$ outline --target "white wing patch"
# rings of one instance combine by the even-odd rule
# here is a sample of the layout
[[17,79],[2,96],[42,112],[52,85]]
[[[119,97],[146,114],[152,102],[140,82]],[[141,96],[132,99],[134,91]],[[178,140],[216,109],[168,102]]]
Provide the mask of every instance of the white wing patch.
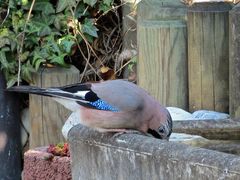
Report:
[[81,98],[85,98],[85,95],[89,92],[91,91],[79,91],[75,93],[72,94],[74,94],[81,97]]

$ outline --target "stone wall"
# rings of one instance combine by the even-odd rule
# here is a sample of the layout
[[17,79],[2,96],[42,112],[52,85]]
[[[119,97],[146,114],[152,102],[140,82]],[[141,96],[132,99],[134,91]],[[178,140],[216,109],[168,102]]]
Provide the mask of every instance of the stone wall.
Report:
[[137,134],[124,134],[113,137],[111,133],[104,133],[102,134],[80,125],[77,125],[71,129],[68,135],[70,146],[72,161],[72,174],[73,180],[82,179],[86,180],[90,179],[107,180],[126,179],[130,180],[163,179],[182,179],[240,179],[240,157],[238,156],[205,149],[191,147],[187,145],[171,142],[164,141],[149,137]]

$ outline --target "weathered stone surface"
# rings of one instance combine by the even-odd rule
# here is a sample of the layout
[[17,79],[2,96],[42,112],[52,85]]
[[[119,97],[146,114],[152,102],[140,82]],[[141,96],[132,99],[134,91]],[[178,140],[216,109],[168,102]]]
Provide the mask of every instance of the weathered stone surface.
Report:
[[27,151],[24,155],[24,164],[23,179],[26,180],[41,180],[45,179],[50,180],[68,180],[72,179],[71,177],[70,158],[68,157],[53,156],[51,153],[47,153],[46,151],[46,147],[40,147],[42,148],[38,148],[31,150]]
[[170,137],[169,141],[173,142],[177,142],[186,144],[194,146],[198,146],[198,145],[209,141],[209,140],[198,135],[192,135],[184,133],[172,133]]
[[220,119],[220,120],[224,119],[228,119],[230,118],[229,114],[225,113],[218,112],[214,111],[204,110],[198,110],[192,113],[192,114],[180,108],[176,107],[167,107],[168,110],[171,115],[173,121],[177,121],[196,120],[206,120],[204,119],[212,120],[216,120]]
[[240,140],[210,140],[197,135],[193,135],[182,133],[172,133],[171,137],[170,137],[169,141],[174,142],[182,143],[184,144],[191,145],[191,146],[204,148],[218,151],[227,153],[240,155]]
[[111,133],[99,133],[83,126],[77,125],[70,130],[68,138],[69,138],[72,161],[72,175],[74,180],[82,179],[87,180],[95,179],[102,180],[108,180],[129,179],[127,180],[167,179],[171,180],[178,179],[184,180],[185,179],[240,179],[240,158],[239,156],[198,148],[193,148],[187,145],[164,141],[136,134],[124,134],[113,137]]
[[221,119],[228,119],[230,118],[229,114],[225,113],[218,112],[214,111],[204,110],[198,110],[194,112],[192,113],[194,114],[192,114],[195,119],[210,119],[214,120]]
[[183,121],[174,121],[173,126],[173,131],[177,133],[184,133],[196,135],[199,135],[209,139],[228,140],[239,140],[240,138],[240,122],[239,120],[225,119],[223,120],[203,120]]
[[204,144],[201,145],[201,147],[209,149],[218,151],[232,154],[240,155],[240,143],[239,139],[238,141],[231,140],[233,141],[229,140],[230,141],[226,140],[210,140]]

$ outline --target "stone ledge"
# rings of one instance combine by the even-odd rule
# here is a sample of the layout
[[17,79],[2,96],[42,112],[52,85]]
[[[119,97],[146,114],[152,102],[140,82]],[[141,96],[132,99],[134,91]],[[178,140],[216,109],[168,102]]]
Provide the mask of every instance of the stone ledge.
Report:
[[54,156],[50,153],[46,152],[47,147],[39,147],[41,148],[36,148],[32,150],[27,151],[24,155],[24,164],[23,179],[26,180],[41,180],[45,179],[50,180],[71,180],[71,172],[70,161],[70,157],[66,157]]
[[152,179],[219,179],[223,178],[234,179],[240,179],[240,157],[238,156],[219,152],[200,148],[195,148],[182,144],[164,141],[136,134],[123,134],[115,138],[109,133],[99,133],[83,126],[77,125],[71,129],[68,135],[72,160],[72,175],[74,180],[81,179],[87,180],[94,179],[102,180],[123,179],[139,180]]
[[173,126],[173,131],[177,133],[184,133],[196,135],[199,135],[209,139],[226,140],[239,140],[240,138],[240,120],[238,119],[234,120],[230,119],[225,119],[221,120],[198,120],[178,121],[174,121]]

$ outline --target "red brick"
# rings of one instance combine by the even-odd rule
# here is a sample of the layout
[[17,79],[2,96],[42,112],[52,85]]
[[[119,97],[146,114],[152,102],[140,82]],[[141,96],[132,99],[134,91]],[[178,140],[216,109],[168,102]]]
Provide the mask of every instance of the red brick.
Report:
[[66,157],[54,156],[50,153],[47,152],[47,147],[41,147],[36,149],[28,150],[24,155],[24,169],[23,174],[24,180],[41,180],[45,179],[52,180],[68,180],[72,179],[71,176],[71,172],[70,157]]

